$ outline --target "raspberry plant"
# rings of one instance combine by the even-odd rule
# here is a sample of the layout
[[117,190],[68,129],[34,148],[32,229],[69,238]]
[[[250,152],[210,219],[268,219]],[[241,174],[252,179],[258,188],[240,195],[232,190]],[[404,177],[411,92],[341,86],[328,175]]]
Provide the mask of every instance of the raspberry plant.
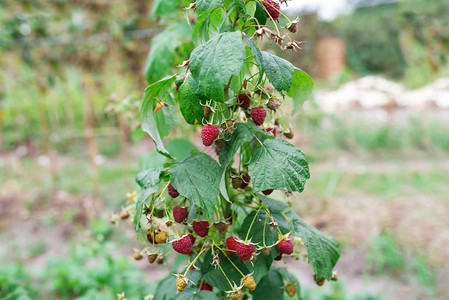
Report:
[[[295,192],[302,192],[310,176],[307,159],[300,150],[286,140],[293,137],[293,130],[285,126],[282,105],[294,113],[309,96],[314,84],[307,74],[283,59],[259,48],[263,39],[268,39],[283,50],[298,50],[300,42],[293,40],[290,34],[296,32],[298,20],[289,20],[278,8],[287,1],[259,0],[199,0],[195,3],[186,2],[183,12],[188,22],[170,22],[182,1],[154,1],[153,15],[162,17],[171,25],[154,39],[146,68],[146,78],[152,84],[146,89],[141,111],[142,129],[151,136],[159,153],[165,156],[164,163],[151,162],[153,168],[146,168],[137,175],[137,183],[142,187],[138,197],[131,196],[126,209],[133,216],[133,221],[138,240],[145,246],[134,257],[147,256],[149,262],[163,263],[166,258],[175,253],[187,261],[186,265],[174,264],[175,273],[160,282],[154,299],[243,299],[281,299],[285,296],[300,298],[299,282],[286,270],[284,260],[289,256],[307,261],[312,267],[316,282],[321,285],[324,281],[333,279],[333,269],[340,255],[338,243],[304,222],[285,200],[275,200],[267,196],[276,191],[277,196],[284,192],[288,198]],[[169,147],[163,143],[163,138],[169,135],[177,115],[178,107],[185,122],[201,130],[202,146],[200,150],[183,140]],[[181,72],[155,81],[170,69],[177,56],[183,57]]]

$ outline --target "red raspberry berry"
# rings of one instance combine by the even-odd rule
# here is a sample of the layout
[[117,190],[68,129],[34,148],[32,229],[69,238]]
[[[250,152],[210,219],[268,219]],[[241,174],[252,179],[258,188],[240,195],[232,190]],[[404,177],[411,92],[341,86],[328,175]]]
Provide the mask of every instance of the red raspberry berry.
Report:
[[219,129],[217,126],[211,125],[206,125],[202,128],[201,135],[201,136],[204,146],[211,146],[212,144],[218,136],[219,134]]
[[274,189],[270,189],[268,190],[263,191],[261,192],[265,195],[269,195],[273,193]]
[[171,183],[169,183],[168,187],[168,191],[169,195],[173,198],[175,198],[179,196],[179,192],[173,187]]
[[173,214],[174,218],[177,223],[181,223],[185,221],[188,217],[189,213],[187,208],[185,207],[175,206],[173,209]]
[[277,128],[271,128],[271,127],[264,130],[268,133],[269,132],[271,132],[275,138],[277,135]]
[[228,237],[226,241],[226,245],[229,250],[236,251],[237,245],[237,239],[236,241],[235,237]]
[[251,179],[250,175],[246,172],[243,172],[242,175],[243,182],[240,186],[241,189],[245,189],[248,186]]
[[209,222],[204,220],[202,221],[193,221],[193,230],[199,235],[197,236],[203,237],[207,236],[209,231]]
[[273,19],[273,20],[277,20],[279,18],[280,14],[279,9],[280,11],[280,4],[273,0],[263,0],[262,3],[268,12],[269,14]]
[[250,107],[251,102],[250,95],[248,94],[241,94],[238,96],[238,100],[237,103],[241,108],[246,109]]
[[284,254],[289,255],[293,253],[293,243],[289,238],[281,240],[277,244],[277,248]]
[[237,254],[241,260],[246,260],[250,259],[255,249],[254,244],[250,243],[246,244],[243,242],[237,241],[237,245],[236,250]]
[[256,107],[251,110],[251,117],[254,122],[257,126],[259,126],[263,124],[267,114],[265,109],[262,107]]
[[147,235],[147,239],[151,244],[155,243],[153,244],[159,244],[157,243],[155,238],[156,234],[155,232],[149,232]]
[[195,243],[196,239],[192,234],[189,234],[188,237],[190,238],[192,245]]
[[199,289],[200,291],[202,290],[213,291],[213,287],[207,283],[206,282],[202,282],[200,285]]
[[192,243],[190,237],[187,235],[185,235],[179,239],[172,242],[172,246],[175,251],[181,254],[185,254],[186,255],[190,253],[192,249]]

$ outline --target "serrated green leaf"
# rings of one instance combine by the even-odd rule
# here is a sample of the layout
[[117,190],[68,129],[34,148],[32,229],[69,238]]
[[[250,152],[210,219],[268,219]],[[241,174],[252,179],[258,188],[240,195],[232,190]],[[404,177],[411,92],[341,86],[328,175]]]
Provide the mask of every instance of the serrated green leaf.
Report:
[[149,169],[139,173],[136,178],[136,181],[141,188],[141,191],[138,200],[136,204],[136,210],[134,219],[134,223],[135,231],[137,232],[141,229],[141,224],[140,220],[143,212],[143,205],[146,199],[151,195],[157,191],[159,186],[159,181],[160,175],[162,171],[161,169]]
[[167,149],[176,160],[176,161],[180,161],[190,155],[193,150],[197,149],[197,148],[193,143],[188,140],[182,139],[177,139],[170,141],[166,146]]
[[285,210],[289,208],[288,204],[284,202],[278,201],[280,200],[275,200],[267,197],[261,194],[257,194],[258,199],[262,201],[262,202],[271,212],[280,213],[284,212]]
[[173,13],[177,11],[180,7],[182,2],[182,0],[154,0],[153,3],[151,15],[155,17],[157,16],[161,16]]
[[276,90],[281,91],[289,91],[292,84],[294,72],[295,67],[288,61],[270,53],[262,51],[263,63],[267,76],[269,80]]
[[284,140],[276,139],[266,139],[262,145],[258,144],[253,151],[253,156],[249,165],[249,174],[251,177],[254,191],[258,192],[270,189],[276,189],[285,188],[289,191],[293,191],[303,192],[306,180],[310,178],[308,163],[303,153],[296,147]]
[[140,171],[146,170],[152,168],[163,168],[163,166],[167,159],[167,157],[155,151],[154,152],[150,152],[141,156],[139,160],[140,167]]
[[217,299],[215,294],[213,292],[209,291],[198,291],[198,287],[190,284],[184,291],[178,293],[177,297],[176,295],[176,300],[213,300]]
[[198,21],[195,25],[192,32],[192,40],[196,46],[206,43],[211,37],[219,34],[222,30],[225,23],[223,22],[224,10],[221,8],[212,8],[200,14]]
[[253,140],[253,133],[246,124],[240,123],[235,124],[235,131],[230,140],[226,142],[223,148],[219,152],[219,159],[222,169],[225,170],[234,157],[237,152],[244,143]]
[[255,291],[252,291],[253,299],[264,300],[279,299],[283,299],[284,289],[284,284],[282,275],[282,271],[279,268],[273,267],[262,279],[257,286]]
[[269,226],[271,219],[264,210],[260,210],[256,218],[256,211],[252,211],[249,215],[247,215],[240,229],[239,236],[241,239],[245,240],[247,235],[250,240],[254,243],[258,244],[258,247],[269,246],[275,243],[278,239],[279,234],[277,230],[275,230]]
[[188,76],[183,83],[179,89],[178,93],[180,108],[182,114],[187,123],[192,125],[197,124],[202,124],[204,116],[203,107],[201,103],[206,101],[207,97],[203,95],[196,81],[192,76]]
[[153,37],[144,70],[145,77],[148,83],[152,83],[155,82],[165,75],[173,66],[175,59],[175,51],[182,45],[184,38],[191,35],[190,27],[185,23],[176,23],[166,28],[163,32],[162,32]]
[[257,20],[259,25],[265,25],[267,21],[268,16],[265,9],[261,3],[257,1],[256,2],[256,10],[254,16]]
[[169,156],[168,152],[165,148],[162,142],[162,138],[169,132],[174,124],[174,111],[173,106],[166,107],[166,105],[156,112],[154,112],[157,103],[156,96],[160,99],[170,98],[169,94],[171,89],[171,86],[176,79],[176,75],[168,77],[152,84],[145,90],[145,94],[141,110],[141,122],[142,130],[148,133],[153,140],[158,151],[162,154]]
[[209,216],[213,215],[218,200],[217,197],[219,193],[219,187],[221,176],[221,169],[217,162],[209,156],[203,153],[197,153],[186,158],[182,161],[173,165],[170,171],[170,177],[173,187],[183,196],[187,198],[199,207],[205,210]]
[[259,254],[255,262],[247,261],[244,262],[250,273],[253,273],[253,277],[256,283],[257,285],[263,277],[267,274],[270,269],[274,259],[275,258],[271,256],[273,255],[265,256],[263,254]]
[[218,7],[221,6],[223,1],[221,0],[197,0],[196,3],[196,9],[198,12],[200,14],[212,8]]
[[[242,276],[236,269],[234,265],[245,275],[251,273],[244,264],[240,262],[238,257],[234,254],[227,257],[221,252],[219,252],[220,265],[226,275],[231,282],[239,286],[241,282]],[[205,275],[205,281],[214,287],[218,288],[220,290],[228,291],[232,289],[228,282],[226,278],[218,267],[208,269],[208,271]],[[232,260],[233,264],[230,262]]]
[[214,37],[204,44],[194,49],[190,57],[190,68],[193,76],[199,84],[201,89],[206,96],[216,101],[224,102],[224,88],[229,82],[231,76],[239,74],[245,59],[245,46],[242,40],[242,33],[239,31],[222,33]]
[[340,250],[338,242],[334,239],[325,235],[315,228],[304,222],[294,211],[290,211],[286,215],[289,220],[290,227],[292,235],[300,237],[304,241],[308,255],[308,262],[313,268],[317,276],[317,279],[325,278],[330,281],[332,277],[332,271],[336,264],[340,256]]
[[177,294],[176,283],[176,277],[172,275],[170,275],[160,281],[159,282],[156,291],[155,295],[155,299],[166,300],[172,300],[176,299]]
[[[253,56],[259,68],[259,78],[257,84],[258,85],[262,82],[263,76],[265,72],[265,70],[263,58],[261,50],[259,48],[255,42],[247,36],[245,36],[247,40],[251,53]],[[259,4],[258,2],[255,3]]]
[[294,106],[292,113],[294,114],[303,104],[307,100],[308,100],[312,93],[314,87],[314,83],[312,79],[308,74],[301,70],[295,67],[292,84],[287,94],[287,95],[293,99]]

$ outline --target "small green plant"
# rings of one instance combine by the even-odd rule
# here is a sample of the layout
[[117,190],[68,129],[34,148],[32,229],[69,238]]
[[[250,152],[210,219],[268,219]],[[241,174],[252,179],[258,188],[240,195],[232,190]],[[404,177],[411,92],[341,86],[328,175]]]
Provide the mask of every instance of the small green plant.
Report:
[[[132,217],[138,241],[145,246],[133,255],[137,260],[145,256],[150,263],[162,263],[167,256],[175,252],[188,259],[187,265],[180,273],[169,276],[160,282],[155,295],[155,299],[241,299],[248,293],[255,299],[282,299],[284,294],[299,299],[299,282],[284,267],[273,266],[273,261],[281,261],[287,256],[306,258],[313,268],[316,282],[320,285],[333,278],[333,269],[340,255],[338,243],[304,222],[288,204],[268,197],[275,190],[289,195],[303,191],[310,174],[305,154],[285,139],[293,139],[293,130],[286,125],[283,104],[292,100],[293,104],[289,113],[296,112],[311,93],[313,81],[307,74],[282,58],[261,50],[258,45],[265,37],[284,50],[298,50],[300,44],[289,35],[297,30],[297,20],[291,20],[280,11],[280,5],[287,1],[259,0],[223,0],[209,1],[199,0],[194,3],[185,2],[187,20],[194,20],[190,25],[167,19],[171,25],[153,40],[146,68],[146,78],[152,84],[146,89],[141,111],[141,125],[143,130],[151,136],[159,153],[165,157],[159,166],[155,164],[139,173],[136,179],[141,188],[139,195],[130,194],[125,210],[119,215],[123,220]],[[177,141],[177,147],[168,147],[162,142],[177,122],[176,111],[178,107],[186,123],[201,128],[201,139],[206,153],[200,151],[188,141]],[[195,48],[182,64],[183,72],[155,81],[169,70],[176,58],[176,52],[189,35]],[[154,1],[153,16],[172,15],[182,1]]]

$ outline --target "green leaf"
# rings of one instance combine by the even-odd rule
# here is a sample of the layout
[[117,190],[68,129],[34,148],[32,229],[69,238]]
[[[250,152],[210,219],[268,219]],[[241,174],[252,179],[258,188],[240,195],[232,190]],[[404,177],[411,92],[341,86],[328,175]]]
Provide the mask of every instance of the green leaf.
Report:
[[222,5],[222,0],[197,0],[196,3],[196,9],[198,12],[200,14],[212,8],[218,7]]
[[[259,78],[257,84],[258,85],[262,82],[263,76],[265,72],[265,70],[263,58],[261,50],[259,48],[255,42],[246,35],[245,37],[246,37],[251,53],[253,56],[259,68]],[[257,2],[255,3],[259,4],[261,3]]]
[[157,287],[155,295],[155,299],[166,300],[172,300],[176,299],[177,295],[176,282],[176,278],[174,275],[170,275],[160,281]]
[[315,228],[304,222],[294,211],[290,211],[286,215],[290,222],[289,222],[292,235],[300,237],[304,241],[308,255],[308,262],[313,268],[319,281],[321,278],[325,278],[330,281],[332,277],[332,271],[336,264],[340,256],[340,250],[338,242],[334,239],[325,235]]
[[267,21],[268,16],[266,11],[262,4],[260,2],[256,1],[256,10],[254,16],[257,20],[259,25],[265,25]]
[[297,68],[294,69],[293,81],[291,86],[287,94],[288,96],[292,98],[294,103],[294,107],[292,113],[294,114],[311,95],[314,87],[314,83],[312,79],[308,74],[301,70]]
[[277,56],[264,51],[262,51],[263,63],[267,76],[269,80],[276,90],[280,91],[289,91],[292,84],[294,71],[294,66],[288,61]]
[[[239,286],[241,282],[242,276],[235,268],[230,261],[232,261],[237,268],[245,275],[251,273],[244,264],[240,262],[238,257],[234,254],[227,257],[221,252],[219,252],[220,265],[226,275],[231,282]],[[221,290],[228,291],[232,289],[228,282],[226,278],[218,267],[216,268],[210,268],[205,275],[205,281],[211,285]]]
[[258,282],[259,283],[262,278],[267,274],[270,269],[273,262],[274,258],[271,254],[268,256],[264,256],[263,254],[259,254],[255,262],[253,263],[249,260],[244,262],[250,273],[253,273],[253,277],[257,285]]
[[[279,233],[275,230],[269,226],[271,219],[264,210],[260,210],[256,218],[256,211],[252,211],[249,215],[247,215],[240,229],[239,234],[241,239],[245,240],[247,235],[252,242],[257,244],[261,247],[265,246],[269,246],[275,243],[278,239]],[[265,239],[265,244],[263,243]],[[251,227],[251,230],[248,229]]]
[[201,299],[208,300],[213,300],[217,299],[215,294],[213,292],[209,291],[198,291],[198,287],[191,284],[189,286],[185,288],[185,290],[181,292],[177,295],[175,299],[178,300],[203,300]]
[[149,169],[139,173],[136,178],[136,181],[141,188],[141,191],[138,200],[136,204],[136,210],[134,220],[134,226],[137,233],[140,230],[141,226],[140,220],[143,212],[143,206],[145,201],[149,196],[157,191],[159,186],[159,181],[160,175],[162,171],[161,169]]
[[199,45],[203,44],[207,41],[213,36],[217,35],[224,30],[223,29],[225,22],[223,22],[223,17],[225,16],[223,8],[212,8],[200,14],[198,21],[195,25],[192,32],[192,40],[195,45]]
[[204,96],[199,87],[196,81],[192,76],[188,76],[183,83],[179,89],[178,93],[180,108],[182,114],[187,123],[192,125],[202,123],[204,116],[203,107],[201,103],[208,98]]
[[219,187],[221,176],[221,169],[217,162],[209,156],[203,153],[197,153],[186,158],[182,161],[173,165],[170,171],[170,177],[173,187],[183,196],[187,198],[199,207],[205,210],[209,216],[213,215],[217,201],[217,197],[219,193]]
[[180,7],[182,2],[181,0],[154,0],[153,3],[151,15],[154,17],[159,16],[161,16],[173,13],[177,11]]
[[162,78],[172,67],[175,61],[175,51],[182,45],[184,38],[191,35],[190,27],[185,23],[176,23],[166,28],[163,32],[162,32],[153,37],[151,43],[151,47],[149,52],[144,70],[145,77],[148,83],[152,83]]
[[252,140],[253,136],[252,132],[246,124],[240,123],[235,124],[235,130],[234,135],[232,135],[230,140],[226,142],[223,148],[219,152],[219,159],[222,169],[225,170],[234,157],[237,152],[244,143]]
[[154,152],[150,152],[141,156],[140,159],[140,171],[146,170],[152,168],[163,168],[163,166],[167,159],[167,157],[155,151]]
[[243,65],[245,58],[245,46],[242,40],[242,33],[239,31],[222,33],[214,37],[204,44],[194,49],[190,57],[190,68],[193,76],[198,82],[203,93],[210,98],[216,101],[224,102],[224,88],[229,82],[232,75],[238,75]]
[[265,196],[261,194],[257,194],[258,199],[261,200],[264,205],[266,205],[271,212],[280,213],[284,212],[285,210],[289,208],[288,204],[287,203],[276,200],[274,200]]
[[262,279],[259,283],[256,288],[257,289],[250,293],[253,295],[253,299],[264,300],[279,299],[283,299],[284,289],[284,285],[282,276],[282,272],[279,268],[273,267]]
[[177,139],[170,141],[166,146],[167,149],[176,160],[179,161],[183,160],[185,158],[190,155],[190,154],[193,150],[197,149],[195,145],[192,144],[189,140],[181,139]]
[[258,144],[253,151],[253,156],[250,162],[249,169],[254,191],[258,192],[270,189],[276,189],[285,188],[291,192],[295,191],[302,192],[307,179],[309,179],[310,175],[307,161],[304,154],[296,147],[284,140],[276,139],[266,139],[262,145]]
[[176,78],[176,74],[172,76],[168,77],[152,84],[145,90],[145,94],[141,110],[141,123],[142,129],[150,135],[154,142],[158,151],[164,155],[169,156],[168,152],[165,148],[162,142],[162,138],[169,133],[174,123],[174,111],[173,106],[167,107],[165,106],[156,112],[154,112],[157,103],[156,96],[160,99],[168,98],[172,85]]

